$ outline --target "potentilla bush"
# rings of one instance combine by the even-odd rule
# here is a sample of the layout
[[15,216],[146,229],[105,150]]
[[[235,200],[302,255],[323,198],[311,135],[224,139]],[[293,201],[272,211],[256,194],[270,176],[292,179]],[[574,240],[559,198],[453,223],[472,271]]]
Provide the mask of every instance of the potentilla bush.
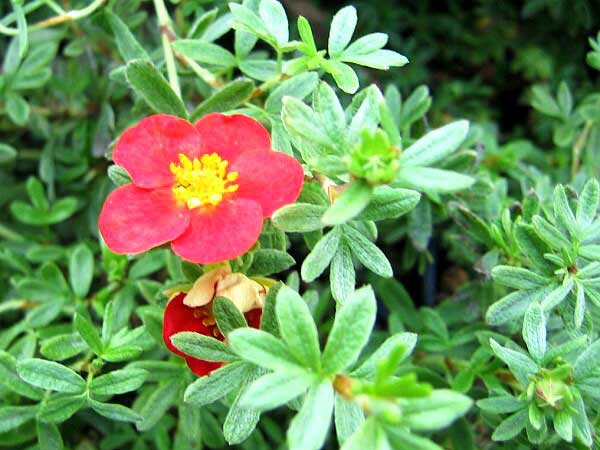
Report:
[[[368,84],[375,71],[402,71],[409,59],[386,47],[388,35],[376,32],[356,37],[357,9],[346,5],[332,17],[323,43],[303,15],[292,21],[278,0],[172,2],[11,0],[0,6],[3,62],[0,78],[0,179],[2,183],[0,237],[0,447],[15,449],[184,449],[221,448],[313,450],[547,449],[595,448],[600,398],[600,230],[597,150],[600,134],[600,91],[587,90],[575,96],[564,81],[555,92],[536,84],[530,98],[551,143],[547,153],[531,141],[516,138],[499,145],[490,124],[436,114],[439,123],[427,120],[432,100],[424,85],[402,97],[399,86]],[[600,34],[586,56],[591,69],[600,69]],[[419,304],[417,280],[422,280],[426,305]]]

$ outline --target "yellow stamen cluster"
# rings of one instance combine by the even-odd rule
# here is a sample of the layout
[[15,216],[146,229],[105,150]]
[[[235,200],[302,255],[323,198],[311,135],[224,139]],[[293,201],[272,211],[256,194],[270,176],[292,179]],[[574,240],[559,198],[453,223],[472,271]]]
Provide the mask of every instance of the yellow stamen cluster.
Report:
[[239,186],[232,183],[238,179],[238,172],[227,172],[228,161],[224,160],[216,153],[202,155],[201,159],[195,158],[191,161],[185,154],[179,154],[179,164],[171,163],[169,168],[175,177],[175,183],[173,187],[174,196],[177,202],[183,202],[191,209],[206,205],[216,206],[221,202],[225,194],[237,191]]

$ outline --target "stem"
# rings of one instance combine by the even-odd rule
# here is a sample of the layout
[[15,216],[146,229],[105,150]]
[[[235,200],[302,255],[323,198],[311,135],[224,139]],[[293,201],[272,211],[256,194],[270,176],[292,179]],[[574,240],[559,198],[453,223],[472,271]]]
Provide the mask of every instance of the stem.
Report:
[[25,241],[25,238],[20,234],[16,232],[1,224],[0,225],[0,237],[2,237],[6,239],[11,241],[20,242]]
[[16,310],[21,309],[25,306],[27,302],[24,300],[10,300],[0,304],[0,314],[4,313],[6,311]]
[[64,14],[66,11],[59,5],[54,1],[52,0],[45,0],[46,5],[55,11],[55,13],[60,14]]
[[213,87],[220,87],[223,83],[214,75],[210,71],[206,69],[190,58],[175,52],[175,56],[183,63],[186,65],[208,84]]
[[[34,30],[40,29],[57,25],[67,22],[78,20],[91,14],[103,4],[107,0],[95,0],[86,7],[79,10],[74,10],[66,12],[52,1],[50,2],[43,1],[35,2],[24,9],[24,13],[26,14],[45,4],[56,11],[62,11],[62,13],[56,16],[43,20],[32,25],[29,29]],[[8,14],[0,23],[0,33],[7,35],[14,35],[18,34],[18,30],[14,28],[10,28],[5,25],[12,23],[15,19],[14,14]]]
[[[25,15],[37,9],[45,4],[47,0],[38,0],[23,6],[23,11]],[[0,21],[0,26],[7,26],[11,24],[16,21],[16,16],[14,12],[11,12],[4,17]],[[19,30],[13,29],[8,29],[15,32]]]
[[574,145],[572,151],[572,156],[571,177],[574,178],[577,174],[579,170],[580,164],[581,153],[589,135],[592,125],[592,121],[588,120],[585,124],[584,128],[581,133]]
[[79,10],[75,10],[69,11],[57,16],[49,18],[32,25],[29,29],[34,30],[53,26],[67,22],[74,21],[88,16],[98,9],[106,0],[95,0],[86,7]]
[[172,88],[181,99],[181,92],[175,63],[175,59],[173,51],[171,47],[171,37],[175,36],[171,26],[171,20],[163,0],[154,0],[154,4],[158,19],[161,33],[161,38],[169,82]]

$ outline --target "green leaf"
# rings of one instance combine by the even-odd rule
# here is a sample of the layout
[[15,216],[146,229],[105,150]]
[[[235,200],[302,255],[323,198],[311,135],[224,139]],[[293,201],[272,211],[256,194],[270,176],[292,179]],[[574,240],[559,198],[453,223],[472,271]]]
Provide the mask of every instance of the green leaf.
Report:
[[536,215],[532,218],[534,229],[537,234],[545,243],[551,247],[559,250],[563,248],[570,249],[571,245],[570,242],[556,227],[540,216]]
[[244,316],[236,306],[228,298],[222,297],[217,297],[213,300],[212,307],[212,311],[215,317],[219,329],[224,336],[226,336],[234,329],[248,326]]
[[14,356],[4,351],[0,351],[0,385],[1,385],[22,396],[35,400],[41,399],[44,392],[37,388],[32,386],[24,381],[18,376],[16,368],[16,360]]
[[[424,438],[412,433],[407,428],[393,427],[386,427],[386,433],[387,439],[394,449],[411,450],[444,450],[429,439]],[[382,450],[386,449],[386,447],[382,447]]]
[[136,403],[136,410],[140,415],[144,419],[136,424],[138,431],[145,431],[150,429],[156,425],[165,415],[167,411],[176,401],[179,391],[176,386],[181,380],[171,380],[156,387],[149,396],[145,397],[143,402]]
[[450,390],[443,389],[439,389],[431,392],[430,396],[419,398],[400,400],[403,407],[403,423],[411,429],[423,431],[435,430],[446,427],[459,417],[463,416],[472,407],[472,400],[468,397],[464,395]]
[[591,428],[589,420],[586,414],[585,405],[580,395],[576,393],[574,401],[572,404],[572,408],[575,414],[572,415],[573,423],[573,432],[576,438],[580,440],[586,447],[592,447],[593,443],[593,432]]
[[37,422],[37,426],[38,444],[40,450],[63,450],[64,445],[60,431],[56,425],[39,422]]
[[104,348],[103,343],[99,334],[95,326],[86,318],[80,314],[76,313],[74,320],[75,329],[84,340],[89,346],[97,355],[101,355]]
[[554,413],[553,422],[556,433],[564,440],[568,442],[572,442],[573,436],[573,420],[571,414],[568,410],[564,409],[563,410],[559,410]]
[[40,421],[48,423],[60,423],[67,420],[84,406],[86,402],[86,396],[83,394],[76,395],[62,394],[56,394],[52,396],[41,405],[38,417]]
[[250,377],[254,370],[252,366],[244,362],[235,362],[224,366],[214,371],[209,375],[197,379],[191,384],[187,388],[184,395],[184,401],[195,406],[201,406],[209,404],[225,396],[230,392],[237,388],[242,384]]
[[318,230],[324,227],[321,218],[326,210],[326,206],[303,203],[297,203],[284,206],[276,211],[271,218],[276,227],[286,232],[296,232],[303,233]]
[[276,296],[283,283],[278,282],[270,288],[266,296],[261,318],[260,328],[265,331],[279,338],[279,330],[275,310]]
[[344,240],[338,248],[331,262],[330,275],[330,282],[332,294],[335,300],[340,303],[343,304],[354,289],[356,280],[356,276],[350,248]]
[[226,440],[230,445],[234,445],[244,442],[252,433],[255,429],[260,419],[260,412],[250,409],[242,408],[239,403],[241,396],[245,393],[245,388],[242,388],[230,408],[224,423],[223,426],[223,433]]
[[91,408],[99,414],[112,420],[124,422],[139,422],[143,419],[138,413],[129,408],[119,404],[105,403],[99,402],[89,398],[88,403]]
[[495,441],[506,441],[514,438],[522,431],[528,421],[528,413],[526,408],[517,412],[505,419],[497,426],[492,435],[492,439]]
[[11,0],[12,6],[16,19],[18,31],[17,37],[16,37],[18,45],[18,52],[19,60],[23,59],[27,53],[29,48],[28,29],[24,8],[22,7],[22,3],[15,0]]
[[348,51],[344,52],[340,59],[345,62],[352,63],[380,70],[389,70],[390,67],[400,67],[405,65],[409,62],[408,58],[394,51],[385,49],[379,49],[371,53],[358,55],[352,54]]
[[148,374],[148,371],[141,369],[129,368],[119,370],[115,370],[100,376],[94,378],[90,386],[90,391],[96,395],[116,395],[137,390],[142,386],[145,381]]
[[339,10],[333,17],[330,28],[328,42],[328,47],[329,55],[333,58],[338,57],[349,44],[357,24],[357,16],[356,9],[352,6],[348,6]]
[[341,236],[341,229],[336,227],[323,236],[318,242],[310,253],[305,259],[301,268],[301,275],[303,280],[307,282],[313,281],[322,274],[329,264],[336,252],[340,244]]
[[600,186],[595,179],[591,179],[586,183],[578,201],[576,213],[576,219],[578,223],[584,227],[589,225],[595,219],[600,199]]
[[0,406],[0,433],[4,433],[20,426],[35,417],[37,412],[37,405],[29,405],[25,406]]
[[320,370],[320,353],[318,335],[317,329],[309,309],[303,298],[297,293],[284,285],[279,291],[277,295],[276,312],[281,335],[289,347],[290,352],[305,366],[316,370]]
[[347,64],[337,61],[329,61],[330,72],[339,88],[346,93],[353,94],[359,89],[359,83],[358,76],[352,67]]
[[79,375],[69,368],[55,362],[32,358],[27,358],[17,362],[17,372],[22,379],[34,386],[44,389],[67,393],[81,393],[85,391],[86,387],[86,383]]
[[579,237],[579,227],[568,202],[564,188],[562,185],[557,185],[554,191],[553,202],[555,215],[558,217],[568,230],[572,237]]
[[338,307],[333,326],[330,333],[323,353],[322,362],[323,371],[327,374],[334,375],[341,372],[355,362],[369,339],[375,320],[377,310],[374,292],[369,285],[354,292],[345,303]]
[[194,121],[211,112],[226,112],[235,108],[249,99],[254,89],[254,83],[250,80],[244,78],[240,78],[232,81],[201,103],[191,115],[191,120]]
[[310,142],[325,146],[332,146],[333,142],[329,136],[324,132],[320,124],[320,120],[310,107],[297,98],[288,96],[284,96],[282,100],[283,105],[282,112],[282,120],[285,127],[291,137],[298,136]]
[[401,109],[399,116],[399,124],[402,129],[409,127],[415,122],[423,117],[430,107],[432,102],[428,87],[421,85],[414,90],[403,103]]
[[259,6],[259,14],[264,24],[279,46],[283,46],[288,42],[289,38],[288,20],[284,9],[281,3],[275,0],[261,0]]
[[[355,433],[350,436],[341,448],[341,450],[359,450],[368,448],[375,450],[382,450],[391,448],[381,427],[374,417],[372,417],[362,424],[362,425]],[[408,447],[412,449],[416,447]]]
[[305,17],[299,15],[297,22],[297,26],[299,34],[302,40],[308,47],[310,51],[310,54],[315,54],[317,50],[316,51],[316,46],[313,35],[312,30],[308,21]]
[[406,189],[397,188],[395,189],[388,186],[378,186],[375,189],[368,205],[355,219],[364,221],[368,220],[377,221],[387,219],[397,218],[413,210],[420,200],[421,196],[417,191]]
[[294,97],[299,99],[303,99],[313,92],[317,85],[319,78],[315,72],[304,72],[288,79],[279,84],[269,95],[265,103],[265,109],[271,113],[278,114],[282,108],[282,100],[284,96]]
[[465,139],[469,130],[469,122],[465,120],[455,122],[451,123],[428,133],[414,143],[401,154],[400,160],[401,166],[430,166],[443,160],[456,151]]
[[373,272],[383,277],[389,277],[393,276],[393,271],[391,265],[383,252],[378,247],[352,226],[344,226],[343,231],[352,252],[364,266]]
[[566,82],[562,81],[559,86],[557,97],[558,104],[564,116],[568,117],[572,111],[573,103],[572,95]]
[[267,276],[276,273],[282,272],[292,267],[295,263],[294,258],[285,251],[274,249],[258,249],[253,254],[252,266],[248,270],[248,275],[253,276]]
[[44,340],[41,345],[40,352],[46,358],[58,361],[62,361],[70,358],[90,348],[78,333],[70,333],[68,334],[61,334]]
[[305,398],[304,402],[299,412],[292,420],[288,429],[287,435],[287,439],[290,450],[319,450],[324,443],[330,426],[332,413],[334,404],[334,393],[330,380],[326,380],[311,389]]
[[187,119],[187,114],[184,104],[171,87],[167,81],[151,62],[141,59],[135,59],[127,63],[126,72],[127,80],[131,86],[146,102],[150,107],[158,113],[163,113],[170,114]]
[[14,123],[20,126],[25,126],[29,119],[30,111],[30,107],[26,100],[21,96],[13,92],[9,92],[5,94],[5,103],[6,111],[11,119]]
[[484,411],[499,414],[512,413],[525,407],[524,401],[518,398],[507,395],[502,395],[504,396],[493,397],[482,399],[477,401],[477,406]]
[[8,144],[0,143],[0,164],[5,164],[11,162],[15,160],[17,156],[17,153],[16,149],[9,145]]
[[533,226],[521,223],[514,228],[514,236],[519,249],[539,271],[546,273],[553,273],[553,266],[543,257],[544,253],[549,253],[549,248],[537,235]]
[[390,336],[383,342],[377,350],[370,355],[368,359],[363,362],[358,368],[351,372],[351,376],[354,377],[364,379],[373,379],[378,365],[381,361],[387,358],[401,345],[404,349],[404,353],[400,361],[400,362],[405,359],[412,353],[417,341],[417,335],[413,333],[405,332]]
[[367,55],[376,51],[384,47],[389,39],[386,33],[372,33],[361,37],[352,43],[344,52],[344,56],[350,55],[354,56],[361,55]]
[[402,167],[398,173],[395,184],[406,187],[427,192],[438,193],[449,193],[469,188],[473,184],[475,180],[471,177],[451,171],[434,168],[417,166],[415,167]]
[[235,352],[248,361],[260,366],[274,370],[284,370],[288,369],[293,370],[300,367],[298,361],[290,354],[290,350],[283,342],[272,335],[264,331],[251,328],[240,328],[231,332],[228,337],[231,346]]
[[302,394],[314,383],[314,377],[308,373],[303,371],[279,371],[262,376],[249,385],[244,394],[240,400],[240,406],[244,408],[262,411],[273,409],[290,401]]
[[362,426],[365,421],[365,416],[361,408],[357,402],[347,400],[336,392],[335,397],[334,416],[336,433],[340,445],[344,443],[354,433]]
[[536,361],[542,361],[546,351],[546,321],[543,310],[539,303],[532,303],[527,310],[524,317],[523,328],[522,332],[524,340],[530,353]]
[[323,224],[330,226],[338,225],[345,223],[359,215],[368,205],[373,193],[373,187],[362,180],[356,180],[345,189],[342,193],[326,211],[322,218]]
[[218,66],[231,67],[236,66],[236,58],[232,53],[220,46],[215,44],[199,40],[187,39],[183,39],[172,42],[173,47],[177,52],[194,60],[199,62]]
[[321,123],[330,139],[339,145],[344,145],[346,137],[346,119],[344,110],[334,90],[325,82],[320,82],[316,90],[313,94],[313,107],[315,111],[321,119]]
[[85,298],[89,291],[94,273],[94,256],[90,249],[85,244],[80,244],[72,251],[69,263],[69,279],[73,292],[80,298]]
[[548,285],[551,281],[551,280],[536,273],[524,268],[500,265],[493,268],[492,275],[494,281],[502,285],[522,290],[535,289]]
[[221,362],[229,362],[238,360],[237,356],[228,345],[212,337],[193,332],[180,332],[170,337],[171,341],[176,348],[188,355],[203,360]]
[[573,366],[574,370],[574,378],[578,381],[582,381],[588,378],[595,376],[598,368],[598,362],[600,359],[600,339],[587,346],[577,358]]
[[533,86],[532,91],[532,98],[531,105],[537,110],[543,113],[552,117],[559,118],[563,118],[561,110],[559,106],[550,93],[547,88],[540,86]]
[[150,57],[131,32],[128,26],[116,15],[105,9],[105,15],[114,34],[118,50],[125,62],[128,62],[135,59],[147,60],[150,61]]
[[122,186],[127,184],[132,183],[131,177],[129,175],[126,170],[119,166],[115,165],[108,166],[107,172],[108,176],[113,183],[117,186]]
[[563,301],[571,291],[573,288],[574,282],[573,278],[569,277],[565,279],[562,285],[558,286],[551,292],[541,301],[541,305],[544,311],[549,311],[555,307]]
[[497,343],[494,339],[490,339],[490,346],[498,358],[505,362],[515,377],[523,387],[529,386],[530,376],[535,375],[540,369],[538,365],[526,355],[517,351],[504,347]]

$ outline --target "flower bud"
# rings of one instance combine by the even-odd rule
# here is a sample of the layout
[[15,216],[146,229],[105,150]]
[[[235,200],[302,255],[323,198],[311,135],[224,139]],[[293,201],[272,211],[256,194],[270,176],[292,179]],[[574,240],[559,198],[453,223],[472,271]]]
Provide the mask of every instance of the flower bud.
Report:
[[396,176],[399,169],[399,151],[396,147],[391,146],[387,135],[383,130],[377,129],[373,135],[366,129],[361,132],[361,141],[355,148],[351,150],[349,158],[349,171],[354,177],[366,180],[369,184],[383,184],[392,182]]

